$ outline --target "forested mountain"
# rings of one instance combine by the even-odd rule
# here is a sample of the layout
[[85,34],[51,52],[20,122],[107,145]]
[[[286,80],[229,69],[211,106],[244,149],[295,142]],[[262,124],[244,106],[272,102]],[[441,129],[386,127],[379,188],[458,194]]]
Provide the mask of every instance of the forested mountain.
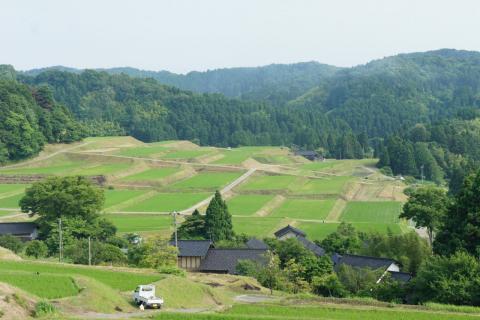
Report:
[[[82,121],[90,134],[129,134],[145,141],[155,141],[165,139],[189,139],[204,145],[232,146],[243,145],[297,145],[304,148],[319,148],[326,156],[340,158],[359,158],[371,153],[372,146],[377,155],[392,153],[387,162],[383,156],[380,165],[392,167],[392,173],[419,176],[423,165],[427,179],[438,181],[452,177],[453,163],[469,163],[480,160],[477,149],[460,146],[476,143],[480,134],[475,121],[480,105],[480,53],[445,49],[421,53],[403,54],[374,61],[364,65],[351,68],[337,68],[312,62],[287,65],[273,65],[256,68],[232,68],[178,75],[167,72],[151,72],[128,68],[108,69],[104,71],[79,70],[62,67],[34,70],[16,75],[21,81],[32,86],[46,85],[52,90],[55,98],[70,109],[77,119]],[[411,133],[419,125],[424,125],[428,138],[421,140],[411,139]],[[443,131],[445,138],[438,138],[437,130]],[[400,166],[394,163],[400,159],[407,159]],[[186,92],[176,87],[192,90]],[[216,92],[221,94],[202,93]]]
[[70,112],[63,106],[56,103],[49,88],[43,86],[31,87],[20,83],[15,80],[15,71],[10,66],[0,66],[0,163],[22,159],[37,154],[46,142],[71,142],[81,139],[84,133],[83,127],[74,120]]
[[[230,68],[211,70],[204,72],[190,72],[186,75],[163,71],[147,71],[128,67],[104,69],[97,69],[97,71],[104,71],[110,74],[124,74],[138,78],[153,78],[164,84],[174,86],[181,89],[202,93],[220,93],[229,97],[239,98],[262,101],[266,101],[273,104],[280,104],[297,97],[314,87],[323,80],[333,75],[340,68],[316,62],[307,62],[292,64],[276,64],[260,67]],[[23,74],[36,76],[45,71],[52,70],[80,73],[82,70],[59,66],[49,68],[29,70]]]
[[78,74],[64,71],[48,70],[33,77],[21,75],[22,81],[31,85],[46,85],[53,89],[55,98],[69,107],[72,113],[80,120],[87,123],[95,122],[96,134],[102,134],[100,128],[106,125],[109,130],[116,124],[128,134],[144,141],[155,141],[169,139],[186,139],[195,141],[203,145],[231,146],[244,145],[287,145],[296,144],[300,146],[311,148],[323,146],[328,150],[333,150],[339,144],[345,144],[345,157],[363,157],[363,152],[357,138],[341,120],[330,119],[314,108],[305,108],[299,109],[288,106],[275,107],[267,103],[228,98],[218,94],[198,94],[163,85],[152,79],[144,79],[132,78],[126,75],[111,75],[105,72],[88,70]]

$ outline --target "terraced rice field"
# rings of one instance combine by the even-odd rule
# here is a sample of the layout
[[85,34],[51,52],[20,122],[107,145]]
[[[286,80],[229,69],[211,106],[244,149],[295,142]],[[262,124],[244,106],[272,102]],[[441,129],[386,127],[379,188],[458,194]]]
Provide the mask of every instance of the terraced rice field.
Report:
[[300,194],[313,194],[334,195],[338,195],[342,193],[348,181],[353,178],[349,176],[331,176],[323,179],[310,179],[304,184],[295,189],[293,193]]
[[121,179],[123,181],[151,181],[160,180],[180,171],[180,168],[174,167],[165,167],[161,168],[152,168],[126,177]]
[[117,154],[125,156],[134,157],[145,158],[149,158],[153,155],[159,154],[167,151],[171,149],[168,148],[160,145],[157,145],[153,146],[145,146],[137,147],[125,148],[118,151]]
[[[90,277],[112,288],[124,291],[129,291],[136,287],[139,283],[151,283],[159,280],[163,277],[159,274],[149,273],[148,272],[142,273],[134,271],[129,272],[103,269],[94,267],[77,266],[62,264],[22,261],[14,261],[0,260],[0,273],[8,273],[14,270],[17,272],[23,272],[35,275],[36,277],[36,273],[56,275],[71,275],[69,276],[80,275]],[[39,279],[39,286],[46,281],[40,281]]]
[[179,189],[183,190],[194,189],[202,189],[214,191],[232,182],[243,174],[243,172],[202,172],[192,177],[178,182],[171,185],[171,189]]
[[255,149],[250,148],[246,147],[248,148],[237,148],[229,150],[224,150],[221,152],[223,156],[223,157],[213,162],[215,164],[225,164],[236,165],[240,164],[244,161],[251,157],[255,152]]
[[25,175],[36,174],[55,175],[70,174],[76,170],[83,164],[79,162],[69,161],[62,161],[62,163],[50,165],[34,167],[19,167],[4,169],[0,169],[0,174],[12,174]]
[[139,203],[134,204],[126,208],[122,209],[122,211],[141,212],[171,212],[177,209],[177,211],[186,209],[190,207],[211,195],[212,194],[206,193],[160,193]]
[[110,163],[108,164],[103,164],[92,166],[88,166],[82,167],[77,170],[73,170],[70,174],[85,175],[85,176],[98,175],[109,175],[126,170],[131,167],[131,163]]
[[203,150],[199,149],[201,150],[183,150],[173,151],[160,156],[161,159],[170,160],[187,160],[192,159],[209,154],[212,151],[208,150]]
[[[301,222],[295,226],[302,230],[306,233],[309,239],[314,240],[320,240],[324,238],[331,233],[335,232],[339,224],[340,223],[328,223],[306,222]],[[384,234],[390,232],[393,234],[398,234],[402,233],[402,229],[399,224],[395,223],[351,223],[357,231],[366,232],[376,232]]]
[[119,204],[123,202],[127,201],[144,194],[148,192],[148,190],[133,190],[123,189],[120,189],[116,190],[105,190],[105,203],[104,208],[108,209],[108,208]]
[[251,177],[246,183],[241,185],[240,190],[249,190],[253,191],[258,190],[282,190],[289,189],[290,185],[297,181],[298,178],[296,176],[284,175],[265,175],[259,176]]
[[234,231],[239,234],[245,234],[251,236],[261,237],[272,236],[273,232],[277,231],[281,227],[286,226],[288,223],[279,218],[261,217],[233,217],[232,219]]
[[286,217],[294,219],[320,220],[324,220],[332,209],[334,204],[336,200],[334,199],[321,200],[301,199],[288,199],[283,202],[281,206],[274,210],[269,216],[274,217],[280,217],[284,218]]
[[0,196],[2,196],[2,194],[8,194],[16,192],[20,192],[24,190],[29,185],[21,184],[0,184]]
[[76,285],[72,277],[66,275],[38,274],[19,272],[0,272],[0,281],[22,289],[41,298],[50,299],[61,298],[78,295],[79,289]]
[[259,210],[266,204],[274,198],[274,195],[238,195],[233,198],[228,200],[227,199],[227,204],[229,211],[232,215],[246,216],[250,216],[255,214]]
[[144,214],[108,214],[104,216],[109,220],[114,223],[117,228],[118,232],[124,233],[145,232],[167,230],[172,226],[172,217],[168,215]]
[[0,208],[19,208],[19,202],[21,198],[22,198],[24,194],[22,193],[23,194],[19,194],[11,196],[10,197],[0,198]]
[[384,223],[394,223],[398,222],[398,218],[401,211],[402,205],[400,202],[388,201],[380,201],[376,202],[370,201],[352,201],[347,203],[347,205],[341,216],[340,220],[348,222],[361,222]]

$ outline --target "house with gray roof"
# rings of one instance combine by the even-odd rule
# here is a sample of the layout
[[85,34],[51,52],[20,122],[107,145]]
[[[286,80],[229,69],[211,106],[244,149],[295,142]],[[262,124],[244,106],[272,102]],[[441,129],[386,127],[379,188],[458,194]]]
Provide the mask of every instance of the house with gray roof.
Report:
[[299,229],[288,225],[287,226],[279,230],[274,233],[275,237],[279,240],[285,240],[291,238],[296,238],[304,247],[312,252],[317,256],[322,256],[325,254],[325,250],[321,247],[310,241],[306,237],[306,233]]
[[12,235],[18,238],[23,241],[28,241],[36,239],[38,236],[38,230],[37,225],[33,222],[10,222],[6,223],[0,223],[0,235]]
[[[199,269],[202,261],[206,256],[209,250],[214,247],[212,241],[208,240],[177,240],[178,250],[178,267],[191,271],[195,271]],[[175,244],[172,240],[169,245],[175,246]]]
[[266,260],[265,253],[268,251],[264,249],[247,249],[240,248],[236,249],[210,249],[207,254],[207,255],[200,265],[200,271],[214,273],[219,273],[238,274],[237,266],[241,260],[249,260],[261,264],[265,264]]

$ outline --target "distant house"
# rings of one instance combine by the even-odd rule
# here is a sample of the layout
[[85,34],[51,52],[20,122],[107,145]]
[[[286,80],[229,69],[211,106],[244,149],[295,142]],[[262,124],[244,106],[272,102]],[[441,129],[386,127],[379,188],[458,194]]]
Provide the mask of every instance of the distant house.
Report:
[[14,236],[18,238],[23,241],[28,241],[36,239],[38,236],[38,229],[36,224],[32,222],[12,222],[8,223],[0,223],[0,235],[5,235],[9,234]]
[[289,238],[291,238],[306,237],[306,233],[305,233],[301,230],[296,228],[289,225],[287,225],[287,226],[279,230],[274,233],[275,237],[279,240],[285,240]]
[[341,265],[348,265],[352,267],[361,268],[368,268],[374,270],[383,270],[382,274],[377,281],[378,284],[384,278],[388,272],[392,278],[392,279],[403,282],[408,282],[413,277],[408,273],[400,272],[400,266],[398,262],[392,259],[388,258],[383,258],[366,256],[345,254],[343,255],[334,254],[332,259],[334,263],[334,268],[337,272]]
[[308,150],[306,151],[297,151],[296,150],[295,155],[304,157],[305,158],[311,161],[316,161],[323,160],[323,157],[320,155],[315,151],[312,151]]
[[287,226],[279,230],[274,233],[275,237],[279,240],[285,240],[291,238],[296,238],[304,247],[312,252],[317,256],[322,256],[325,254],[325,250],[321,247],[310,241],[306,237],[306,233],[301,230],[291,226],[287,224]]
[[[205,258],[209,250],[214,247],[212,241],[208,240],[178,240],[178,267],[191,271],[195,271],[199,269],[203,259]],[[171,241],[170,245],[175,245],[175,243]]]
[[[254,239],[246,243],[248,248],[228,249],[215,249],[213,242],[209,240],[178,240],[178,267],[191,271],[195,271],[217,273],[222,273],[237,274],[236,268],[239,261],[244,260],[251,260],[260,263],[264,263],[264,255],[268,249],[267,245],[262,241]],[[174,241],[169,243],[174,246]],[[249,244],[252,248],[248,247]]]
[[247,249],[239,248],[237,249],[210,249],[201,264],[200,269],[201,272],[219,273],[238,274],[237,269],[238,263],[243,260],[250,260],[262,264],[266,263],[265,253],[268,251],[264,249]]

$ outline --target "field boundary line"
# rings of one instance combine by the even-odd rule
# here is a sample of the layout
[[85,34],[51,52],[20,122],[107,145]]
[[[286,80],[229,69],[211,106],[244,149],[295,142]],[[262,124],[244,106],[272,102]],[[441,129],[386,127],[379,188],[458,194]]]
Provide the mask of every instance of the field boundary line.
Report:
[[286,199],[283,195],[278,195],[268,202],[256,212],[253,216],[262,217],[264,217],[270,215],[273,211],[279,207],[284,203]]
[[120,203],[116,205],[111,206],[107,208],[104,208],[104,212],[111,212],[106,210],[111,209],[116,210],[124,208],[132,204],[134,204],[140,201],[146,200],[156,195],[158,193],[154,190],[151,191],[147,192],[144,194],[138,195],[138,196],[128,200]]
[[339,222],[339,219],[347,204],[347,203],[348,202],[341,198],[339,198],[335,203],[328,215],[325,217],[325,221],[332,222]]

